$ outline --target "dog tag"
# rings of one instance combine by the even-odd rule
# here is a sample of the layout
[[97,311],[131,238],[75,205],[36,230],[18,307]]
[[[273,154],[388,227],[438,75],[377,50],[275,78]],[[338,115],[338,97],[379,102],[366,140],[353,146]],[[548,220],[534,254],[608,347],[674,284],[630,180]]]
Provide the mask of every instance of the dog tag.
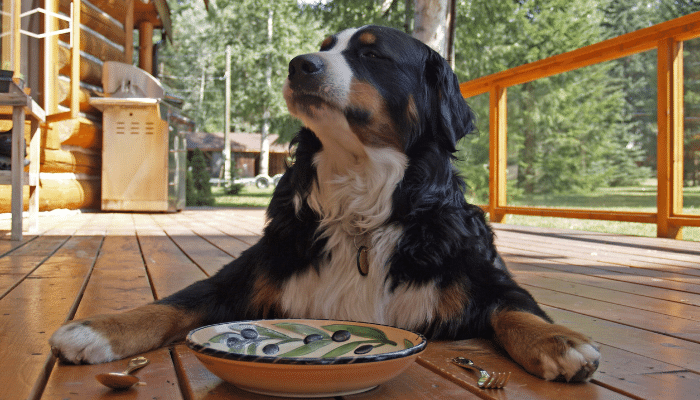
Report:
[[359,273],[363,276],[367,276],[369,271],[369,267],[368,250],[366,246],[362,246],[358,249],[357,256],[357,266]]

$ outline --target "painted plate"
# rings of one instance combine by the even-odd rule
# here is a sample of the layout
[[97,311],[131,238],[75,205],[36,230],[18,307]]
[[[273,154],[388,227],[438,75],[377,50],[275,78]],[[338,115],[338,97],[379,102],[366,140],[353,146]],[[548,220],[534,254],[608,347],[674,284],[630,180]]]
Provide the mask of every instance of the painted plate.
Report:
[[277,319],[226,323],[207,326],[191,331],[187,337],[187,344],[199,359],[212,373],[244,390],[267,395],[293,397],[327,397],[347,395],[367,391],[397,376],[412,364],[426,345],[426,339],[422,335],[397,328],[367,323],[327,320],[293,319]]

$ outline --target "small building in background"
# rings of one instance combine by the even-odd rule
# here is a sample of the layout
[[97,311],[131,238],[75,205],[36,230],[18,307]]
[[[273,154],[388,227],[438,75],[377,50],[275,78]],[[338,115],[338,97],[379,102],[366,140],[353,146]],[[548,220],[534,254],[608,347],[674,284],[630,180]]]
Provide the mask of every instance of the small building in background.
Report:
[[[261,133],[235,133],[231,132],[229,136],[231,143],[232,160],[231,167],[238,178],[251,178],[257,176],[260,172],[260,167]],[[208,161],[213,178],[223,179],[223,157],[224,143],[223,132],[212,133],[200,132],[191,132],[187,136],[188,159],[195,148],[199,148],[204,154]],[[288,144],[278,144],[278,135],[269,134],[270,143],[269,176],[285,173],[286,163],[289,154]]]

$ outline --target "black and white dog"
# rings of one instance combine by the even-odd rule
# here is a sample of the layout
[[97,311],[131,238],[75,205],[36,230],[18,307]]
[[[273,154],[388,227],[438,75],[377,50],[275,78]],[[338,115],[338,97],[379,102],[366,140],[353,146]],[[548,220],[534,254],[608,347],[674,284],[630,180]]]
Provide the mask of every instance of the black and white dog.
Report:
[[585,381],[596,371],[600,355],[596,345],[583,335],[551,322],[528,292],[516,284],[507,272],[493,244],[493,235],[480,209],[465,202],[463,182],[452,164],[456,141],[474,129],[473,115],[460,93],[457,78],[442,57],[422,43],[397,30],[373,25],[344,31],[325,39],[319,52],[293,58],[283,91],[290,113],[305,124],[293,141],[295,161],[278,184],[267,213],[268,221],[261,240],[213,276],[159,301],[119,314],[98,316],[65,324],[49,339],[56,355],[71,363],[98,363],[131,356],[183,338],[189,330],[209,323],[279,317],[340,319],[373,322],[417,331],[436,339],[492,338],[529,372],[546,380]]

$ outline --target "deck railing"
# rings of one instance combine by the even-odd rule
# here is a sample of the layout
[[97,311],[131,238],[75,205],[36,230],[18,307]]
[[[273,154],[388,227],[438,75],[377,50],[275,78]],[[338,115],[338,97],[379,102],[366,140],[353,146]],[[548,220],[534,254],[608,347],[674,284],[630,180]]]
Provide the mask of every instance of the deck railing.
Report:
[[[681,238],[683,226],[700,226],[700,215],[683,214],[683,145],[684,125],[683,88],[683,42],[700,36],[700,12],[692,14],[575,50],[463,83],[460,87],[463,96],[467,98],[489,92],[490,149],[489,160],[489,204],[483,207],[490,213],[491,222],[503,222],[507,214],[512,214],[647,223],[656,223],[658,237]],[[506,200],[507,142],[507,88],[592,65],[621,58],[653,49],[657,50],[658,96],[657,113],[658,128],[657,173],[658,184],[657,195],[657,213],[620,211],[509,206]]]

